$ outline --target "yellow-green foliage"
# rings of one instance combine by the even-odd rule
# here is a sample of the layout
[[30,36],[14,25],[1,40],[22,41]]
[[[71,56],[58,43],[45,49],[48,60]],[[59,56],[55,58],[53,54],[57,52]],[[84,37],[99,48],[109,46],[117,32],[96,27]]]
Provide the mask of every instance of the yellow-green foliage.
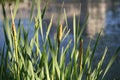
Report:
[[[19,20],[18,26],[17,24],[16,26],[14,22],[15,15],[17,11],[17,7],[13,10],[14,14],[13,16],[12,11],[11,9],[11,13],[12,21],[11,25],[9,22],[10,20],[5,16],[7,16],[5,11],[4,4],[2,6],[4,19],[3,22],[3,26],[5,41],[5,45],[4,45],[2,50],[0,53],[0,79],[3,80],[84,80],[93,80],[104,79],[105,76],[112,64],[116,58],[120,50],[120,46],[117,50],[110,60],[110,61],[105,69],[102,69],[103,62],[105,58],[105,56],[107,52],[107,47],[102,57],[99,61],[96,67],[93,68],[93,61],[96,48],[99,41],[101,32],[100,33],[96,40],[96,41],[95,45],[92,51],[90,48],[90,44],[89,42],[88,46],[85,51],[83,47],[83,40],[81,37],[82,34],[84,29],[85,29],[85,25],[87,21],[88,15],[81,30],[79,25],[76,24],[76,18],[74,14],[73,17],[73,35],[74,39],[69,39],[67,45],[63,47],[61,44],[69,34],[70,30],[68,26],[69,22],[64,28],[61,23],[58,28],[58,33],[56,30],[57,35],[55,35],[55,39],[54,39],[49,36],[52,24],[52,20],[54,16],[51,17],[51,20],[49,24],[45,35],[43,32],[42,20],[43,20],[46,9],[48,3],[47,2],[43,10],[41,12],[40,5],[41,0],[33,0],[31,9],[30,14],[30,18],[29,22],[31,23],[33,20],[32,15],[34,10],[34,5],[37,3],[38,14],[36,15],[35,20],[34,29],[33,34],[34,32],[34,36],[30,39],[28,38],[29,32],[29,30],[27,30],[21,25]],[[66,63],[66,55],[70,54],[69,59],[68,63],[67,61]],[[65,10],[64,9],[65,18],[67,22],[67,20]],[[16,3],[16,6],[18,6],[18,3]],[[42,40],[39,40],[41,36]],[[72,43],[74,45],[71,47]],[[12,29],[11,27],[12,24]]]

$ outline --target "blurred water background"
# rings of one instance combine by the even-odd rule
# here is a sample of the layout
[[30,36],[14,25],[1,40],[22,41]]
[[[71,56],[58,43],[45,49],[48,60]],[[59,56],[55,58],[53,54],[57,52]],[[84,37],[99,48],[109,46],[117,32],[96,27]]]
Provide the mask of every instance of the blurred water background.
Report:
[[[88,22],[87,23],[86,28],[83,35],[84,45],[84,47],[85,49],[90,39],[92,39],[92,42],[91,47],[93,47],[95,42],[96,37],[98,34],[101,28],[103,28],[102,38],[101,39],[97,48],[95,56],[96,57],[94,61],[96,63],[104,51],[104,48],[107,46],[109,50],[108,49],[108,53],[106,57],[105,64],[106,64],[112,55],[115,51],[120,45],[120,5],[120,1],[118,0],[51,0],[48,5],[47,10],[44,17],[43,21],[44,33],[50,21],[51,15],[54,15],[52,28],[51,33],[50,35],[53,36],[56,31],[58,22],[57,20],[60,18],[60,23],[64,26],[66,25],[64,15],[64,8],[66,11],[68,23],[68,26],[71,30],[71,32],[69,36],[69,38],[73,38],[72,31],[72,19],[74,12],[76,16],[77,21],[78,20],[80,19],[80,25],[82,26],[86,16],[89,14]],[[31,0],[23,0],[19,5],[15,21],[17,25],[19,18],[21,19],[21,24],[25,26],[27,28],[29,21],[29,16],[30,10],[32,5]],[[119,55],[114,64],[108,73],[109,73],[107,76],[106,80],[113,80],[114,77],[116,79],[114,80],[119,80],[120,78],[120,68],[119,70],[120,64],[120,55]],[[3,16],[2,11],[1,4],[0,7],[0,48],[2,47],[4,40],[4,35],[2,27]],[[7,2],[5,7],[8,17],[9,19],[10,17],[10,13],[8,4]],[[34,21],[33,21],[30,26],[31,26],[30,32],[34,31],[33,30],[34,25]],[[35,17],[37,12],[37,10],[35,6],[33,17]],[[41,9],[45,5],[44,1],[41,5]],[[31,37],[32,35],[32,33],[28,35]],[[63,42],[63,44],[67,42],[67,40]]]

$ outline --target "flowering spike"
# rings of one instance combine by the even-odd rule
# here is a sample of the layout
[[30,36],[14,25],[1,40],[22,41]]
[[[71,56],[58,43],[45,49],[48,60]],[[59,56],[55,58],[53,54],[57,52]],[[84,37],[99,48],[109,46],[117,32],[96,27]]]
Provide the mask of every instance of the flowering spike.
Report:
[[59,27],[58,37],[58,41],[59,43],[62,39],[62,25],[61,23]]
[[83,40],[80,40],[80,44],[79,51],[80,62],[79,60],[80,64],[80,71],[82,71],[82,66],[83,54]]

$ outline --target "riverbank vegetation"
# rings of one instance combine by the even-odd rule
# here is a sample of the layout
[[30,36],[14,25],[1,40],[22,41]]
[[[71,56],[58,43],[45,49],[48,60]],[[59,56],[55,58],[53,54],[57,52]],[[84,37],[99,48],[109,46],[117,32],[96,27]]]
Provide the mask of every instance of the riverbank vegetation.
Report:
[[[109,62],[105,68],[102,67],[103,65],[104,60],[107,53],[108,48],[106,47],[104,52],[100,59],[95,67],[93,67],[94,62],[93,62],[96,49],[101,36],[102,28],[97,38],[93,49],[90,48],[91,40],[89,43],[86,49],[84,51],[83,45],[82,32],[83,34],[88,17],[87,15],[86,19],[82,27],[82,29],[79,24],[80,23],[76,24],[76,18],[74,13],[73,16],[73,39],[69,39],[67,45],[65,46],[61,46],[62,41],[63,41],[69,36],[70,30],[67,21],[66,13],[64,9],[66,25],[64,28],[58,19],[58,28],[56,32],[58,34],[54,36],[54,40],[49,34],[52,26],[52,22],[54,15],[51,18],[50,22],[46,31],[44,35],[43,30],[43,25],[42,21],[44,17],[45,12],[47,8],[47,2],[42,11],[40,7],[40,1],[42,0],[33,0],[31,9],[29,22],[27,31],[20,23],[21,19],[16,25],[14,21],[17,10],[18,3],[16,3],[16,6],[13,10],[10,6],[12,22],[10,24],[10,20],[7,17],[6,12],[4,6],[4,4],[2,4],[3,14],[4,18],[3,23],[4,36],[5,40],[4,45],[1,52],[0,53],[0,79],[3,80],[84,80],[82,79],[89,80],[93,80],[104,79],[108,71],[112,64],[115,60],[120,50],[120,47],[118,48],[111,58]],[[32,32],[29,32],[30,27],[30,23],[34,20],[35,25],[34,23],[33,29],[34,28],[33,32],[34,34],[33,36],[30,40],[28,35]],[[38,12],[35,18],[35,20],[32,16],[33,10],[36,3],[37,7],[37,12]],[[69,58],[65,56],[69,54]],[[41,44],[43,45],[41,47],[40,43]],[[72,48],[71,44],[73,44]]]

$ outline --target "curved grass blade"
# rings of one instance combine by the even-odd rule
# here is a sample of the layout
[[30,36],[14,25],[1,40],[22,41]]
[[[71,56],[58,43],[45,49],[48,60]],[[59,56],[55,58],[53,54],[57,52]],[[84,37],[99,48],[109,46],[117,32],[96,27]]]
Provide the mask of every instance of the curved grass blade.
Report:
[[51,27],[52,25],[53,17],[52,15],[48,28],[46,33],[45,44],[48,39],[48,36],[50,32]]
[[96,40],[93,50],[91,55],[89,69],[92,64],[94,57],[95,52],[99,41],[100,40],[100,36],[102,32],[103,29],[102,28]]
[[[87,23],[87,22],[89,15],[87,15],[84,22],[82,23],[84,23],[80,31],[79,35],[77,39],[77,43],[78,43],[81,37],[81,35],[82,35],[84,30],[85,30]],[[79,21],[79,23],[80,23],[80,22]]]
[[43,19],[48,5],[48,1],[50,0],[47,0],[46,4],[42,12],[41,19]]
[[110,60],[106,68],[104,74],[103,72],[102,80],[103,80],[103,79],[111,66],[117,57],[120,52],[120,47],[119,47],[114,54]]
[[108,48],[106,47],[103,55],[97,66],[97,77],[96,75],[97,79],[98,80],[101,72],[101,68],[103,64],[103,62],[105,58],[106,54],[108,50]]
[[71,40],[70,40],[67,45],[64,51],[63,52],[62,54],[61,52],[60,63],[60,67],[64,64],[66,63],[64,61],[68,50],[69,50],[71,42],[73,41]]
[[66,34],[64,35],[62,40],[64,41],[67,36],[68,36],[70,32],[70,28],[67,32],[68,33],[64,33]]
[[68,24],[66,12],[65,7],[64,9],[64,13],[66,26],[68,29]]

